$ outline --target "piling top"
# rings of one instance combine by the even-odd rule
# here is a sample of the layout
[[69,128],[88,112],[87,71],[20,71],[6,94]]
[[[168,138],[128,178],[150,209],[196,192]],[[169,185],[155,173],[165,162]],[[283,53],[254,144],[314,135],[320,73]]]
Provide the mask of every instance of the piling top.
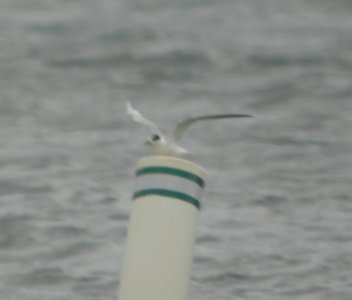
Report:
[[187,160],[176,157],[164,156],[151,156],[142,158],[137,164],[136,174],[137,178],[136,191],[133,196],[133,199],[138,199],[151,196],[156,196],[186,202],[199,209],[201,205],[200,200],[202,191],[205,185],[206,178],[206,174],[203,168],[196,164]]
[[137,169],[140,169],[150,167],[157,167],[155,166],[163,167],[167,167],[171,168],[180,169],[187,172],[192,173],[200,177],[204,181],[206,181],[207,176],[205,171],[202,167],[198,165],[193,162],[177,157],[167,156],[150,156],[146,157],[142,157],[137,164]]

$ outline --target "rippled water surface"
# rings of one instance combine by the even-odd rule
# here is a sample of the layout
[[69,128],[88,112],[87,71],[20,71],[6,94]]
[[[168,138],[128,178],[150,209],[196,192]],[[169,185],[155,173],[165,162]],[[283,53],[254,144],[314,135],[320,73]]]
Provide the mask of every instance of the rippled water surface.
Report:
[[221,0],[217,1],[181,0],[84,0],[1,0],[0,8],[0,298],[9,300],[116,299],[131,202],[134,164],[142,156],[150,154],[141,145],[147,133],[125,115],[125,102],[129,100],[149,117],[168,128],[182,116],[212,112],[243,112],[255,115],[255,119],[198,124],[186,134],[183,145],[192,151],[192,159],[206,168],[209,176],[199,223],[189,299],[348,300],[352,299],[352,158],[352,34],[352,6],[349,1],[283,0]]

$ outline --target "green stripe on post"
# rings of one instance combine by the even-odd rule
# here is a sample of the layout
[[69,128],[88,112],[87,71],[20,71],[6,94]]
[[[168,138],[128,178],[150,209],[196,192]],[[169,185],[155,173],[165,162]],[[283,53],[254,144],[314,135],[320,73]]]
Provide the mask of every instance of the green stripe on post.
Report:
[[179,192],[170,190],[162,189],[144,189],[146,190],[141,190],[134,193],[133,198],[134,199],[136,199],[142,197],[151,195],[155,195],[173,198],[181,200],[193,205],[198,209],[200,209],[200,204],[199,200],[184,193]]
[[192,173],[182,170],[174,168],[166,167],[146,167],[136,171],[136,176],[140,176],[148,174],[164,174],[176,176],[184,178],[194,182],[203,188],[205,184],[203,179],[200,177]]

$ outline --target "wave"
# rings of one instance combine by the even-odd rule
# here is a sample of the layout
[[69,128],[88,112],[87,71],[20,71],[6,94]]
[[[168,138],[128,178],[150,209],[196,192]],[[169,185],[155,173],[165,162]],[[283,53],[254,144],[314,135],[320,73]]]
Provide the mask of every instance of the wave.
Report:
[[184,66],[208,66],[211,62],[211,58],[203,52],[199,50],[193,50],[174,49],[165,52],[147,53],[148,52],[135,54],[131,52],[119,53],[121,54],[103,55],[81,56],[55,60],[55,59],[46,61],[46,64],[51,67],[74,68],[74,67],[89,68],[94,68],[98,67],[103,68],[109,67],[113,68],[117,66],[125,65],[144,66],[152,65]]

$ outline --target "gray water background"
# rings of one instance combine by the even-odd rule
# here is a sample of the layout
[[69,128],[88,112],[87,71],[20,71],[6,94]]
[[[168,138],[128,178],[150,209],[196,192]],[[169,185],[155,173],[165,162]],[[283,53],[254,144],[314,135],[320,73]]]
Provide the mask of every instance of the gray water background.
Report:
[[0,300],[116,299],[133,188],[135,161],[150,152],[141,146],[147,133],[125,115],[125,103],[128,99],[147,116],[168,128],[182,116],[200,113],[234,112],[253,113],[255,119],[198,124],[186,134],[183,145],[193,152],[192,159],[206,168],[209,176],[199,223],[190,290],[191,300],[239,299],[352,300],[352,290],[352,6],[351,1],[285,0],[163,0],[0,0]]

